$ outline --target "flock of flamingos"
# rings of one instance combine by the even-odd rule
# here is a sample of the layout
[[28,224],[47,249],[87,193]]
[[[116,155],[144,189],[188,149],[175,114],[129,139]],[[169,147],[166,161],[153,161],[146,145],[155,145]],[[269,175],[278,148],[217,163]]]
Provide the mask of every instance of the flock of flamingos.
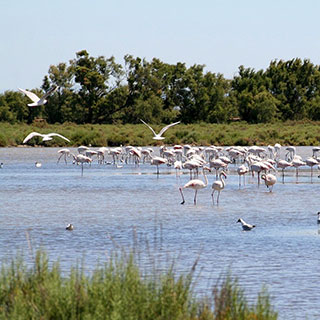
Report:
[[[155,157],[153,148],[143,148],[130,146],[110,148],[104,147],[94,150],[85,146],[78,147],[78,154],[73,154],[67,147],[59,150],[58,164],[63,157],[66,164],[69,157],[73,158],[73,163],[81,165],[81,174],[83,175],[83,164],[91,164],[95,157],[99,164],[114,164],[118,169],[129,163],[133,163],[138,166],[142,162],[157,166],[157,174],[159,174],[159,166],[164,165],[175,167],[177,173],[182,170],[190,170],[190,180],[184,185],[179,188],[182,200],[181,204],[185,203],[183,189],[194,189],[194,204],[196,204],[198,190],[208,187],[207,172],[215,171],[217,180],[212,183],[212,200],[215,204],[215,194],[217,192],[216,203],[218,203],[221,192],[225,187],[229,163],[238,165],[236,170],[239,176],[239,188],[241,184],[241,179],[248,173],[257,175],[259,185],[261,178],[272,193],[273,187],[277,181],[276,174],[280,168],[283,181],[285,168],[294,167],[298,177],[299,167],[307,166],[311,167],[311,177],[313,173],[313,167],[317,166],[320,170],[320,158],[317,157],[320,147],[315,147],[311,156],[303,160],[301,156],[296,154],[296,148],[292,146],[286,147],[285,159],[280,159],[281,144],[275,144],[266,148],[255,146],[248,147],[234,146],[224,148],[216,146],[198,147],[187,145],[177,145],[170,147],[163,146],[159,148],[160,154]],[[40,98],[30,91],[18,89],[33,101],[27,105],[31,107],[36,107],[45,104],[49,96],[59,88],[53,86],[44,96]],[[37,132],[32,132],[24,139],[23,144],[36,137],[41,137],[44,142],[58,137],[70,143],[69,139],[57,133],[42,134]],[[164,140],[163,134],[171,127],[181,123],[177,122],[165,126],[158,134],[147,122],[140,119],[152,132],[154,140]],[[241,222],[243,230],[250,230],[256,226],[248,224],[240,218],[237,222]],[[106,155],[111,155],[112,161],[106,161]],[[69,224],[66,229],[71,231],[74,227]],[[199,170],[203,175],[203,180],[199,178]],[[41,163],[35,162],[36,167],[41,167]],[[320,224],[320,211],[317,218]]]

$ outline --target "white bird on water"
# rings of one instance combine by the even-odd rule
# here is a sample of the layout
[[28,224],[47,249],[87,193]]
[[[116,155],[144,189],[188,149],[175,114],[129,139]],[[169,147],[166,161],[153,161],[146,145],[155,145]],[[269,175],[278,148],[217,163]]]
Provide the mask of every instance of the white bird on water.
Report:
[[65,229],[70,231],[74,229],[73,225],[71,224],[69,224],[65,227],[67,228]]
[[31,139],[36,136],[38,136],[42,137],[42,141],[47,141],[52,140],[53,135],[54,136],[57,136],[69,142],[71,141],[65,137],[61,135],[56,133],[42,134],[41,134],[37,132],[31,132],[23,141],[23,143],[25,143]]
[[145,122],[141,119],[140,119],[142,123],[143,123],[152,131],[154,135],[153,139],[156,140],[162,140],[166,138],[162,137],[162,135],[163,135],[165,131],[171,127],[180,123],[180,121],[178,122],[172,123],[168,125],[161,129],[161,131],[157,134],[152,127]]
[[40,99],[37,95],[30,91],[19,88],[18,89],[27,96],[34,102],[27,105],[30,107],[40,106],[46,104],[47,102],[46,98],[53,93],[58,89],[58,86],[50,88]]
[[243,219],[239,218],[237,222],[238,223],[240,222],[242,225],[243,230],[245,231],[249,231],[255,227],[255,225],[253,225],[246,223]]

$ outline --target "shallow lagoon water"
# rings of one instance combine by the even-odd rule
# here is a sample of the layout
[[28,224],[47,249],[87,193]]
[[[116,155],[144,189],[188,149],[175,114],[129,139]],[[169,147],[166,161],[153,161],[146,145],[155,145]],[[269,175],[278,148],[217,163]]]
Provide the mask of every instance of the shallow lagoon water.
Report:
[[[82,262],[86,271],[90,272],[100,263],[104,263],[115,250],[134,248],[138,251],[143,266],[154,263],[154,267],[161,270],[175,260],[176,272],[188,272],[199,257],[194,290],[200,295],[208,295],[220,276],[230,270],[237,277],[249,298],[255,298],[265,284],[281,319],[318,319],[320,315],[317,304],[320,299],[320,229],[316,222],[319,203],[320,180],[316,168],[312,180],[309,167],[303,167],[297,179],[293,170],[287,170],[283,184],[280,175],[272,193],[262,184],[258,187],[256,177],[246,177],[246,185],[239,187],[238,176],[234,172],[234,165],[230,166],[226,187],[221,194],[219,205],[212,205],[210,184],[215,180],[215,173],[208,176],[209,188],[199,191],[197,205],[193,205],[194,190],[184,190],[186,205],[180,205],[181,199],[178,187],[189,180],[189,172],[176,176],[174,168],[160,167],[160,176],[155,175],[156,167],[146,163],[137,167],[131,164],[118,169],[111,165],[99,165],[95,162],[90,166],[85,166],[83,178],[79,166],[61,163],[57,165],[57,148],[1,148],[0,160],[4,165],[0,172],[0,261],[7,261],[21,252],[31,260],[30,245],[32,250],[41,247],[47,251],[51,261],[60,261],[61,269],[68,273],[70,267]],[[240,224],[236,222],[240,217],[257,227],[249,232],[243,232]],[[311,147],[301,147],[296,150],[305,158],[312,154]],[[64,230],[69,222],[76,228],[71,232]],[[41,168],[34,167],[35,160],[43,163]]]

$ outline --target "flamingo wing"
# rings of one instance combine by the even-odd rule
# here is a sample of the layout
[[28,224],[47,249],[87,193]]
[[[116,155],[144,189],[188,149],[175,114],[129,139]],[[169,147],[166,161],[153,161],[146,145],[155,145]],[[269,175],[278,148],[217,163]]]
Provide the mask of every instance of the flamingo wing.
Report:
[[36,132],[31,132],[23,141],[23,143],[25,143],[31,139],[36,136],[38,136],[45,137],[41,134]]
[[155,137],[157,135],[151,126],[149,125],[141,119],[140,119],[142,123],[144,123],[153,133]]
[[32,92],[19,88],[18,87],[19,91],[20,91],[30,98],[33,102],[37,103],[40,99],[37,95]]
[[163,136],[162,135],[165,131],[171,127],[180,123],[180,121],[178,122],[172,123],[168,125],[161,129],[160,133],[159,131],[159,136]]
[[55,133],[51,133],[46,136],[52,137],[53,136],[57,136],[69,142],[71,141],[67,138],[59,134]]

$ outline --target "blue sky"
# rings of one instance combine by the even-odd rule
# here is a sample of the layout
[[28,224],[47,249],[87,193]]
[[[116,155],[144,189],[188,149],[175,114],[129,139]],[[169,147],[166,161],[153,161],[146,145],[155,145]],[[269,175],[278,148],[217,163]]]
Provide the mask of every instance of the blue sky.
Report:
[[188,66],[195,64],[206,64],[206,71],[221,73],[227,78],[232,78],[237,72],[240,65],[258,70],[267,68],[270,62],[275,59],[288,60],[294,58],[309,59],[312,63],[320,65],[320,1],[312,0],[299,1],[295,0],[241,0],[200,0],[196,1],[164,0],[159,1],[145,0],[50,0],[0,0],[0,33],[1,37],[0,56],[1,65],[0,72],[0,92],[7,90],[15,90],[19,87],[28,89],[39,88],[50,66],[74,59],[76,52],[85,49],[93,56],[115,57],[117,62],[123,64],[124,55],[129,54],[149,60],[155,57],[166,63],[175,64],[182,61]]

